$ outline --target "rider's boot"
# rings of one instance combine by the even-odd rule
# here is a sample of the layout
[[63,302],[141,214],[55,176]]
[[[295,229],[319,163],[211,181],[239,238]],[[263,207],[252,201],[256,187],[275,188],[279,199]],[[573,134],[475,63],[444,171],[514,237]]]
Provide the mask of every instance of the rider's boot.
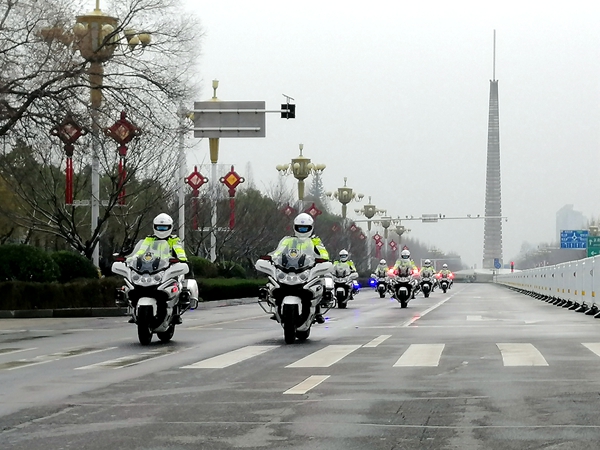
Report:
[[317,305],[316,308],[316,312],[315,317],[314,319],[316,323],[321,324],[325,323],[325,319],[323,317],[321,313],[320,305]]

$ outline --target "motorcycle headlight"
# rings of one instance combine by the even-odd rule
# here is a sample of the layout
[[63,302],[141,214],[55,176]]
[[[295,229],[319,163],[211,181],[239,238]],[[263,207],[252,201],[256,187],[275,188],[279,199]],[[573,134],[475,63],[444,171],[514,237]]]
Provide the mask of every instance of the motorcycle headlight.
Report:
[[285,281],[286,275],[286,274],[282,272],[281,271],[278,275],[278,279],[283,281],[284,279]]
[[132,279],[135,283],[136,282],[140,280],[140,275],[135,274],[136,275],[133,275]]
[[302,281],[306,281],[308,279],[308,275],[306,273],[302,273],[299,275],[299,279]]
[[162,276],[161,274],[158,274],[154,275],[153,279],[155,282],[159,282],[162,281]]

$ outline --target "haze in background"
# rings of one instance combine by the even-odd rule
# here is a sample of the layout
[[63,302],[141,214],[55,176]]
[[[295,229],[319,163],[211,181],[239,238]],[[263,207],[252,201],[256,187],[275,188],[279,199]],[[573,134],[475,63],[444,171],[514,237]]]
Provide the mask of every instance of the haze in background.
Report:
[[[496,77],[499,81],[500,138],[503,214],[509,218],[503,225],[504,263],[516,257],[524,241],[534,243],[555,241],[556,212],[567,203],[588,217],[597,217],[600,188],[598,145],[600,57],[599,5],[587,1],[555,2],[550,1],[358,2],[294,2],[234,0],[223,2],[200,2],[189,0],[187,6],[200,16],[204,29],[203,56],[197,73],[204,91],[198,101],[212,97],[211,80],[220,80],[217,96],[223,100],[266,100],[268,109],[278,109],[285,93],[295,98],[297,119],[285,120],[274,114],[267,115],[267,137],[263,139],[222,139],[219,163],[234,164],[237,171],[261,189],[277,184],[278,174],[274,167],[298,155],[298,143],[304,143],[304,155],[327,165],[323,178],[326,190],[336,190],[348,176],[348,186],[368,196],[393,217],[438,213],[455,216],[484,214],[489,82],[492,77],[493,29],[497,32]],[[483,220],[449,220],[435,224],[405,222],[412,237],[443,250],[459,252],[466,264],[481,266],[483,254]],[[187,158],[190,166],[208,162],[208,142],[199,142]],[[243,173],[251,160],[252,174]],[[331,207],[339,214],[340,206],[336,201]],[[290,187],[296,182],[291,176],[287,181]]]

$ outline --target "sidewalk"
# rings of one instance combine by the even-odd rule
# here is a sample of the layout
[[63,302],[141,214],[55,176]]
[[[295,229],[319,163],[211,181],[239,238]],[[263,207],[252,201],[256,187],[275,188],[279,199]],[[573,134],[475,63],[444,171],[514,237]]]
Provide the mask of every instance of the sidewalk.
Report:
[[[54,309],[20,310],[0,310],[0,319],[15,318],[61,318],[84,317],[114,317],[127,315],[127,308],[112,307],[106,308],[76,308]],[[258,298],[243,298],[241,299],[235,299],[221,300],[202,302],[198,304],[197,310],[256,303]]]

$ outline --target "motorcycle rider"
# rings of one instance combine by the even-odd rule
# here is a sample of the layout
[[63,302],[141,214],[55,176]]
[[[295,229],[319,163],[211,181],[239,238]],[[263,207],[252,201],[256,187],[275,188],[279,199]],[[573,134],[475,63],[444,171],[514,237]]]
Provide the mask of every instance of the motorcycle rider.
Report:
[[[301,249],[307,249],[311,247],[314,248],[315,256],[324,260],[329,261],[329,254],[319,237],[313,234],[314,226],[314,221],[311,215],[307,213],[300,213],[294,220],[294,236],[285,236],[279,243],[276,250],[269,254],[273,257],[278,256],[286,249],[290,248]],[[317,304],[315,318],[316,322],[320,324],[326,322],[320,311],[320,305]]]
[[[397,275],[399,273],[399,269],[404,268],[409,268],[412,273],[416,270],[418,270],[416,265],[414,261],[410,257],[410,252],[406,247],[401,251],[400,258],[396,262],[394,266],[394,271]],[[417,281],[413,279],[412,298],[415,298],[416,290],[418,285]]]
[[435,271],[430,260],[426,259],[424,262],[420,272],[421,278],[425,278],[429,277],[434,279],[431,289],[433,293],[433,291],[436,285],[435,279],[437,279],[433,276],[435,275]]
[[411,255],[409,250],[405,248],[401,252],[400,257],[396,262],[394,266],[394,270],[396,271],[401,267],[409,267],[413,270],[417,268],[415,262],[410,258],[410,254]]
[[448,269],[448,265],[447,264],[443,264],[442,268],[438,274],[440,279],[443,276],[441,275],[446,275],[448,279],[449,282],[448,287],[450,289],[453,283],[453,281],[452,276],[451,278],[452,272]]
[[388,270],[388,268],[387,263],[385,259],[381,259],[377,267],[376,266],[375,275],[378,277],[386,277]]
[[[171,234],[173,230],[173,220],[167,213],[161,213],[153,219],[153,234],[146,237],[137,253],[129,257],[140,257],[150,248],[157,252],[161,258],[176,257],[180,262],[188,264],[188,272],[185,276],[185,279],[194,279],[193,269],[191,265],[188,261],[186,253],[178,236]],[[187,288],[187,282],[184,280],[183,286],[179,300],[174,312],[173,321],[176,325],[182,323],[180,311],[190,305],[191,298],[190,292]],[[132,323],[133,317],[130,321]]]
[[[352,260],[349,259],[349,254],[347,250],[343,249],[339,253],[339,260],[334,261],[334,271],[337,265],[341,268],[348,267],[351,273],[357,273],[355,265]],[[353,299],[355,291],[354,284],[352,290],[351,288],[349,299]]]

